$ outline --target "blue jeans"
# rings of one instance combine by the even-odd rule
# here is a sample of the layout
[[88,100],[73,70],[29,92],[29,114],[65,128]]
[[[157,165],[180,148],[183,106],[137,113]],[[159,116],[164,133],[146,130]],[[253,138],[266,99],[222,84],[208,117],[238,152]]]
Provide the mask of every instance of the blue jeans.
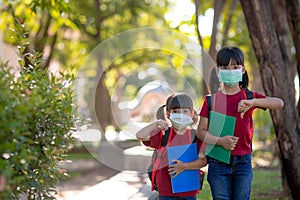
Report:
[[195,196],[185,196],[181,197],[167,196],[159,196],[159,200],[197,200],[197,197]]
[[209,163],[207,180],[210,185],[212,196],[214,200],[250,200],[250,193],[253,175],[252,170],[251,158],[251,154],[247,155],[241,156],[231,156],[230,161],[230,165],[219,161],[212,158],[208,157],[208,165]]

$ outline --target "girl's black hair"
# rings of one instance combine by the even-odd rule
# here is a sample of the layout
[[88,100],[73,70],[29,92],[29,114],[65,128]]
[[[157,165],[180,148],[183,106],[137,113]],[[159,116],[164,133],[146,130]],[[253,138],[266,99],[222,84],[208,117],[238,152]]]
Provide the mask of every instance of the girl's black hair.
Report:
[[177,93],[179,94],[174,94],[169,100],[168,102],[167,100],[167,105],[166,110],[169,112],[174,109],[182,108],[186,108],[190,109],[191,112],[193,112],[193,102],[191,98],[186,94],[182,93]]
[[166,104],[160,106],[156,112],[156,118],[159,119],[166,120],[165,110],[165,106],[167,111],[169,108],[168,106],[169,102],[175,94],[170,94],[172,95],[169,95],[166,101]]
[[244,55],[242,51],[239,48],[235,47],[225,47],[220,50],[219,51],[217,54],[216,60],[218,68],[220,66],[228,66],[231,60],[231,64],[242,65],[244,66]]
[[[217,54],[216,60],[217,64],[217,67],[224,66],[228,66],[230,62],[233,64],[240,65],[244,66],[244,55],[242,51],[238,48],[236,47],[232,47],[228,46],[230,47],[225,47],[220,50]],[[210,91],[212,94],[215,93],[219,90],[220,84],[218,76],[217,76],[215,68],[214,67],[211,71],[210,75],[209,84]],[[240,88],[247,89],[248,89],[248,84],[249,80],[247,71],[245,69],[245,72],[242,77],[242,80],[239,84]]]
[[164,108],[165,110],[166,105],[163,105],[159,107],[156,112],[156,119],[158,120],[159,119],[166,120],[165,112]]
[[183,93],[176,93],[178,94],[173,94],[168,97],[166,101],[166,104],[159,107],[156,113],[156,118],[159,119],[165,119],[165,113],[164,109],[166,106],[166,111],[169,112],[174,109],[183,108],[187,108],[191,110],[192,113],[194,111],[193,106],[193,102],[191,98],[187,95]]

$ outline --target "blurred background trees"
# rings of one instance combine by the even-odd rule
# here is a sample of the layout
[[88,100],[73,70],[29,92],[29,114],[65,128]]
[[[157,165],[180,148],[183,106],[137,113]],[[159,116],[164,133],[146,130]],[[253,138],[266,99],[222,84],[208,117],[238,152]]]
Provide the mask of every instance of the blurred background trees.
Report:
[[[62,70],[70,73],[72,69],[83,70],[88,81],[93,82],[97,74],[101,74],[97,83],[94,102],[98,122],[103,135],[107,126],[113,125],[117,130],[122,129],[121,124],[116,121],[113,106],[117,102],[128,101],[134,99],[140,88],[149,82],[156,80],[160,80],[169,84],[177,91],[187,91],[188,85],[192,85],[195,92],[197,105],[201,105],[203,95],[208,94],[207,80],[203,80],[208,76],[210,68],[203,67],[202,78],[187,61],[187,57],[181,57],[169,51],[151,49],[128,52],[104,67],[101,53],[99,51],[97,63],[90,66],[84,65],[85,60],[92,51],[101,43],[125,31],[143,27],[171,28],[185,35],[202,46],[202,56],[206,51],[214,61],[216,53],[221,47],[230,45],[240,47],[245,53],[245,64],[250,77],[250,89],[283,98],[286,105],[284,111],[271,112],[272,118],[269,112],[257,112],[255,116],[256,134],[255,139],[262,141],[266,144],[274,139],[276,133],[278,144],[281,154],[281,159],[285,160],[283,164],[283,171],[291,171],[286,177],[285,186],[287,192],[291,185],[299,188],[299,172],[299,137],[299,112],[296,106],[299,99],[299,85],[294,85],[294,80],[298,80],[299,62],[299,5],[293,1],[273,1],[261,3],[256,1],[252,4],[236,0],[227,1],[223,0],[209,1],[198,0],[192,1],[184,0],[184,14],[179,21],[174,19],[180,14],[174,12],[174,6],[178,4],[182,7],[182,1],[169,0],[147,0],[143,1],[125,0],[97,0],[75,1],[51,0],[53,1],[39,0],[13,1],[3,0],[1,7],[0,27],[5,45],[2,52],[12,46],[19,45],[9,30],[16,28],[13,26],[15,18],[26,25],[28,31],[25,35],[27,40],[24,44],[23,56],[29,53],[31,48],[41,53],[41,67],[55,73]],[[136,41],[132,38],[121,42],[126,46],[134,46]],[[85,106],[89,106],[90,93],[84,93]],[[166,41],[170,46],[174,46],[175,41]],[[28,67],[29,60],[24,59],[24,65]],[[14,64],[14,69],[21,69],[18,65]],[[154,69],[160,73],[150,73]],[[265,31],[264,27],[273,27]],[[288,80],[288,88],[284,83]],[[295,167],[288,170],[290,165]],[[267,19],[260,17],[267,15]],[[205,67],[208,63],[202,63]],[[275,123],[275,130],[272,124]],[[290,152],[285,155],[283,152]]]

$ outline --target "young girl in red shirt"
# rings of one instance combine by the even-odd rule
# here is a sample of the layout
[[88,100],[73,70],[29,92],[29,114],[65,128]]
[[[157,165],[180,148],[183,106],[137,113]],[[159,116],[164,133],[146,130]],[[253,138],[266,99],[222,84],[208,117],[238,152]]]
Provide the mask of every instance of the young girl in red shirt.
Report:
[[[189,96],[185,94],[174,94],[168,97],[165,107],[166,107],[166,120],[161,114],[159,119],[151,123],[137,132],[136,137],[143,142],[144,145],[157,149],[162,157],[157,168],[156,175],[156,183],[158,188],[159,198],[161,200],[175,200],[179,198],[183,200],[196,200],[199,190],[194,190],[185,192],[175,193],[172,192],[171,181],[170,176],[176,176],[184,170],[191,169],[199,169],[207,164],[205,156],[200,157],[198,160],[188,163],[184,163],[176,159],[174,165],[169,165],[168,162],[167,154],[162,152],[166,151],[165,148],[160,149],[162,141],[161,134],[164,134],[166,130],[170,131],[169,136],[169,142],[168,146],[175,146],[189,144],[196,138],[197,147],[199,152],[203,143],[194,135],[193,136],[189,127],[194,123],[193,118],[198,116],[194,116],[193,102]],[[171,126],[169,126],[169,121],[171,122]]]
[[[212,195],[213,199],[234,200],[245,200],[250,199],[250,192],[253,175],[252,171],[251,158],[253,130],[252,112],[257,108],[264,109],[281,109],[284,104],[282,100],[278,98],[266,96],[257,92],[252,92],[254,99],[248,99],[246,94],[248,89],[248,78],[244,62],[244,57],[243,53],[239,48],[233,47],[224,47],[217,53],[217,68],[213,69],[215,73],[210,77],[215,77],[217,80],[210,79],[210,83],[216,83],[210,85],[211,91],[211,102],[208,101],[206,97],[200,112],[200,121],[197,130],[197,137],[206,143],[223,146],[226,150],[231,150],[230,164],[224,163],[211,157],[207,157],[208,163],[208,174],[207,179],[210,185]],[[211,109],[216,112],[231,116],[236,118],[235,130],[233,136],[217,137],[208,132],[209,122],[209,113]],[[209,103],[211,103],[211,108],[209,107]]]

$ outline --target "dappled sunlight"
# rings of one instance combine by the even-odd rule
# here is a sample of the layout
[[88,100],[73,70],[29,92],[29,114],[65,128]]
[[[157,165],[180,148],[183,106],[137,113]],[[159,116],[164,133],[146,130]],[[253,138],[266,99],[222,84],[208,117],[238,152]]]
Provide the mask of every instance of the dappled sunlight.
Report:
[[252,162],[253,168],[278,168],[280,163],[279,164],[279,159],[277,154],[273,152],[275,148],[275,146],[274,142],[265,142],[267,143],[259,142],[253,142]]

